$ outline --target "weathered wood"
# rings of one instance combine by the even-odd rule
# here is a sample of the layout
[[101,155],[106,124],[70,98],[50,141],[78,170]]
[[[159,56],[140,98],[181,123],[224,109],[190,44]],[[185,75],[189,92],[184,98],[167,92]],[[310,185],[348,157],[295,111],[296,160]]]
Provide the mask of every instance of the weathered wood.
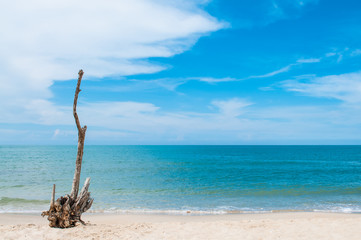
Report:
[[84,143],[87,126],[81,127],[79,119],[76,110],[78,95],[80,91],[80,84],[84,73],[81,69],[78,74],[79,75],[76,89],[74,99],[73,109],[73,113],[75,121],[78,131],[78,146],[77,153],[75,170],[72,187],[71,194],[58,198],[55,202],[55,185],[54,183],[53,188],[49,211],[42,212],[41,216],[48,216],[49,224],[50,227],[67,228],[75,226],[77,222],[82,222],[80,223],[85,224],[81,219],[81,214],[88,210],[92,206],[93,201],[88,191],[90,183],[90,178],[87,178],[81,191],[78,197],[80,177],[83,153]]
[[79,189],[80,176],[83,154],[84,143],[86,130],[87,130],[87,126],[86,125],[82,128],[76,111],[78,95],[81,90],[80,87],[81,81],[84,73],[81,69],[78,74],[79,75],[75,92],[73,107],[73,114],[78,131],[78,145],[76,161],[76,166],[74,175],[72,188],[70,196],[74,199],[77,197]]
[[[41,216],[48,216],[49,224],[50,227],[65,228],[74,227],[78,221],[79,223],[85,224],[81,219],[81,214],[87,211],[91,206],[94,200],[90,196],[88,189],[90,182],[90,178],[87,178],[85,182],[82,190],[77,199],[73,199],[70,195],[66,195],[57,199],[50,207],[49,211],[44,211]],[[56,190],[53,188],[53,192]]]
[[57,185],[53,184],[52,196],[50,206],[51,209],[54,205],[55,201],[55,190],[56,186]]

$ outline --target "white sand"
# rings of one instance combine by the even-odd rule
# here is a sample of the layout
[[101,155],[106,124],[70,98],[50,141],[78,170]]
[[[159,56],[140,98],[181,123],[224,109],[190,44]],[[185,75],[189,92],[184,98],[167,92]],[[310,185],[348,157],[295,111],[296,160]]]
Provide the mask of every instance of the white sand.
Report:
[[295,212],[291,213],[249,214],[239,214],[200,216],[145,215],[84,215],[83,220],[89,223],[85,226],[80,225],[70,229],[56,229],[48,227],[46,218],[38,216],[7,214],[0,214],[0,239],[123,239],[219,239],[223,240],[236,239],[250,239],[254,240],[267,239],[290,239],[294,240],[301,239],[338,239],[357,240],[361,239],[361,214],[314,213],[302,213]]

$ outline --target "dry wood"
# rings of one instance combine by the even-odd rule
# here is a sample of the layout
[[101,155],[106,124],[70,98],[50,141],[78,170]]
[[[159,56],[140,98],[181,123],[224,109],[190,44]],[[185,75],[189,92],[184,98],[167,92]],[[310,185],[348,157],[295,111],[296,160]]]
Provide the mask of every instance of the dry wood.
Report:
[[58,198],[55,202],[55,183],[53,186],[52,196],[49,210],[45,211],[40,215],[44,216],[48,216],[49,224],[50,227],[66,228],[75,226],[77,222],[82,222],[80,223],[85,224],[81,219],[81,214],[88,210],[92,206],[93,201],[88,190],[90,183],[90,178],[87,178],[81,191],[78,197],[80,177],[83,153],[85,135],[87,128],[86,124],[82,129],[76,110],[78,95],[80,91],[80,84],[84,73],[81,69],[78,74],[79,75],[76,89],[74,99],[73,109],[73,113],[75,121],[78,131],[78,146],[77,153],[75,170],[72,187],[71,194]]
[[55,200],[55,190],[56,186],[57,185],[53,184],[52,196],[50,206],[50,208],[54,206]]
[[80,89],[80,84],[84,73],[81,69],[78,74],[79,74],[77,85],[74,98],[73,111],[73,113],[75,121],[78,131],[78,145],[76,161],[76,166],[74,175],[72,188],[70,196],[74,199],[77,197],[79,189],[80,176],[83,153],[84,144],[86,129],[87,131],[87,127],[86,125],[82,128],[76,111],[78,95],[81,90]]

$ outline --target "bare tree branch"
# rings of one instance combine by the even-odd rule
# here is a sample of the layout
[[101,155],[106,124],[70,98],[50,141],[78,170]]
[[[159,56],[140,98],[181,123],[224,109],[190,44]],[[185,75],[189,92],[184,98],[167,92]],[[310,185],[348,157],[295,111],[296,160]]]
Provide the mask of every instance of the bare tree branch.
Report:
[[76,111],[78,96],[79,92],[81,91],[80,86],[82,78],[84,73],[83,70],[80,70],[78,73],[79,77],[78,78],[77,85],[74,98],[73,109],[73,113],[75,121],[77,127],[79,132],[82,132],[82,128]]

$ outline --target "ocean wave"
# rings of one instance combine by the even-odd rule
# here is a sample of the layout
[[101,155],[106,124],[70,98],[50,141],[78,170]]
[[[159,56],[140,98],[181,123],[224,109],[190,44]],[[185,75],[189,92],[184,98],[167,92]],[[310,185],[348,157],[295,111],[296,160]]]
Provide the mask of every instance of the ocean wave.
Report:
[[248,208],[242,209],[235,209],[231,207],[229,208],[224,208],[203,210],[189,209],[170,209],[166,210],[158,209],[116,209],[118,208],[102,209],[88,210],[88,213],[95,214],[136,214],[175,215],[216,215],[239,214],[254,214],[277,213],[281,213],[304,212],[313,212],[336,213],[361,213],[361,207],[357,207],[353,208],[349,207],[330,207],[322,209],[252,209]]
[[[199,210],[195,209],[123,209],[119,208],[91,209],[86,212],[88,214],[126,214],[167,215],[218,215],[241,214],[255,214],[278,213],[310,212],[335,213],[361,213],[361,207],[330,207],[325,208],[315,209],[253,209],[249,208],[241,209],[235,209],[231,207],[230,208],[206,209]],[[48,206],[41,206],[26,208],[22,208],[11,206],[5,207],[3,205],[0,209],[0,213],[30,214],[40,214],[42,211],[47,210]]]
[[50,202],[48,201],[50,200],[38,200],[30,199],[16,198],[4,197],[0,197],[0,206],[9,205],[20,205],[24,204],[29,205],[42,205]]

